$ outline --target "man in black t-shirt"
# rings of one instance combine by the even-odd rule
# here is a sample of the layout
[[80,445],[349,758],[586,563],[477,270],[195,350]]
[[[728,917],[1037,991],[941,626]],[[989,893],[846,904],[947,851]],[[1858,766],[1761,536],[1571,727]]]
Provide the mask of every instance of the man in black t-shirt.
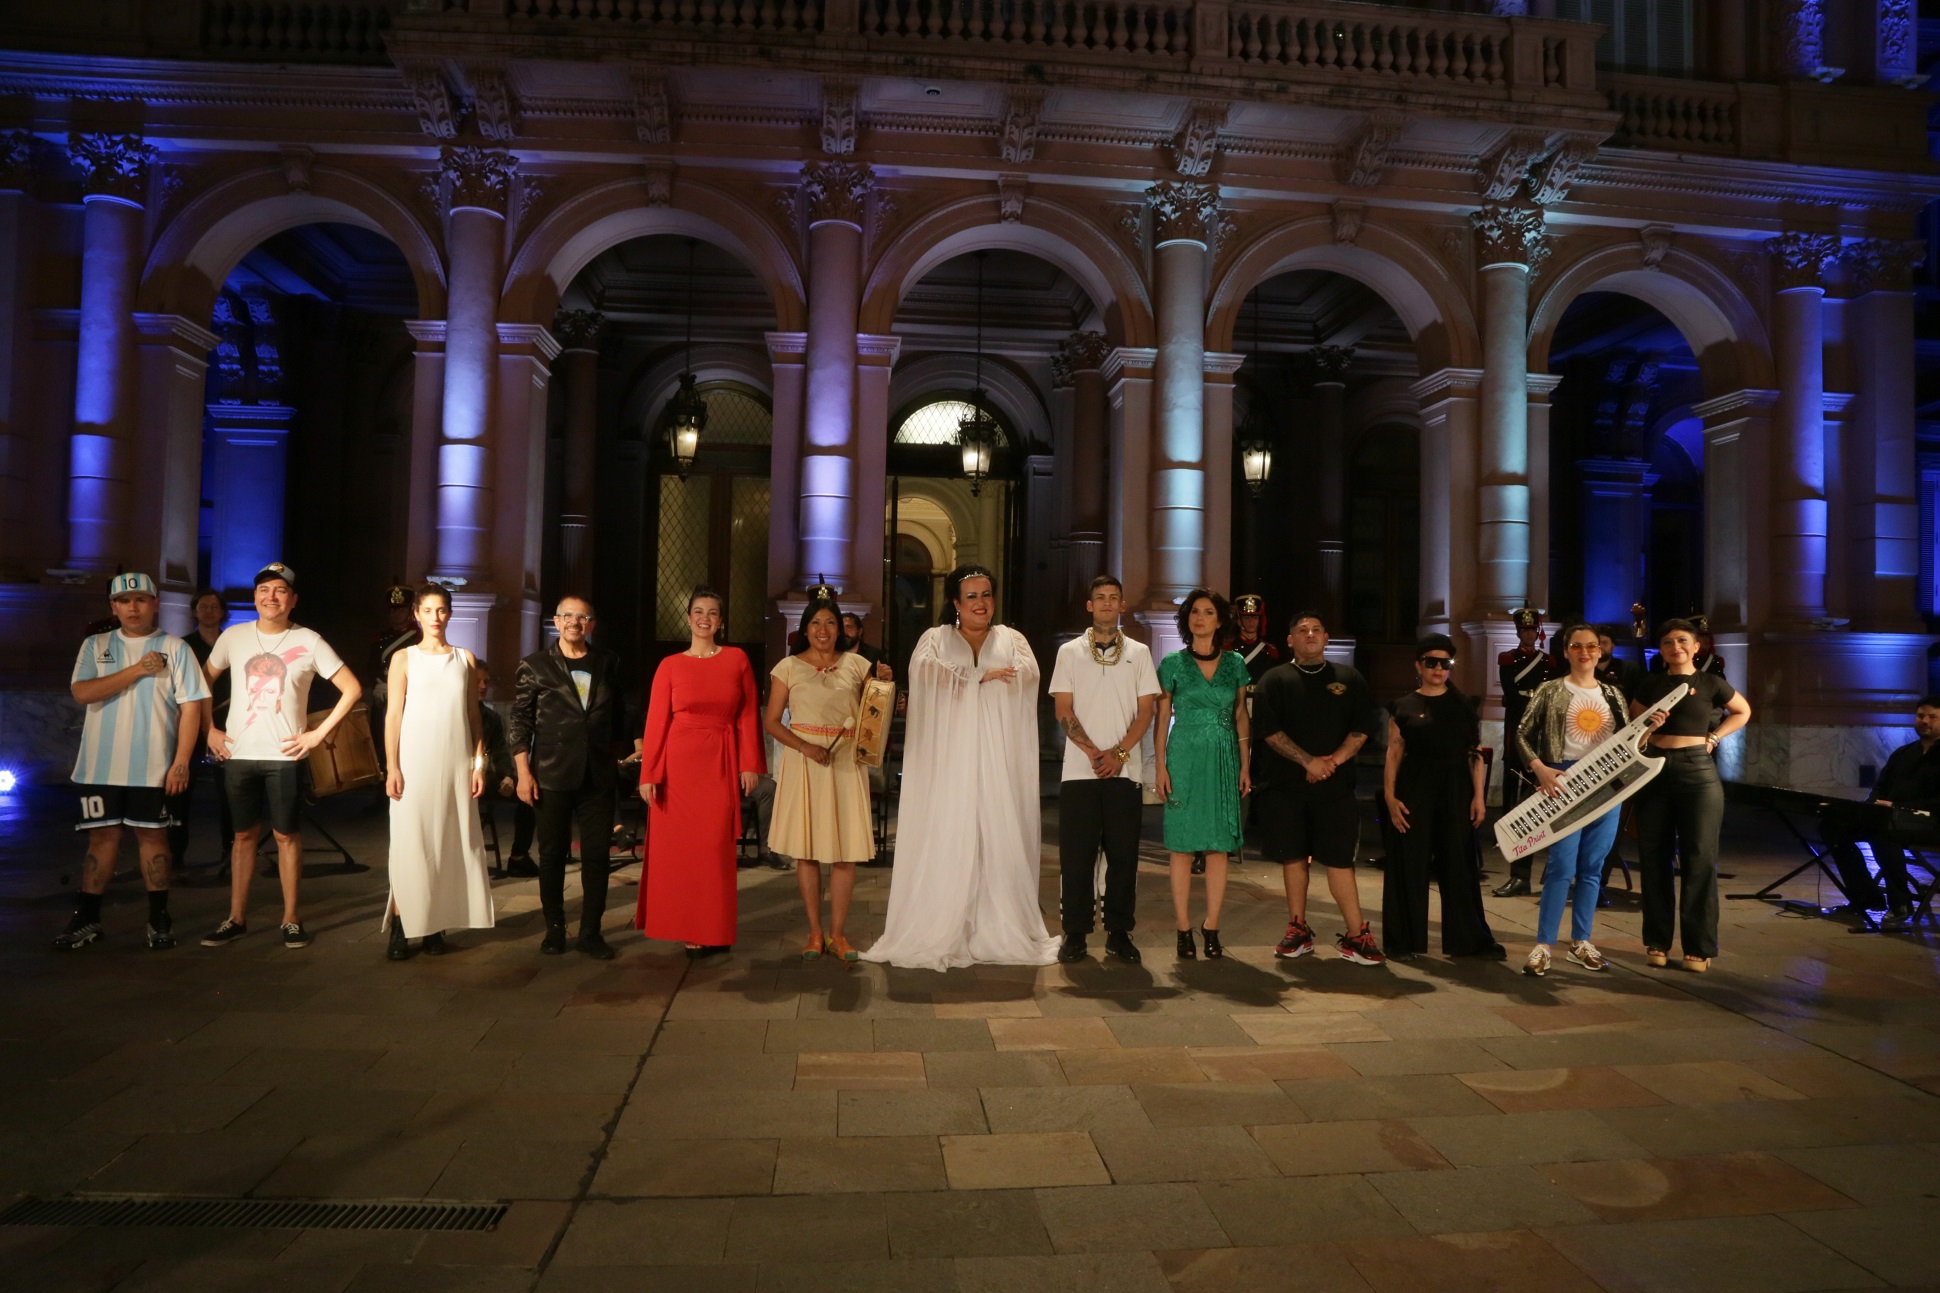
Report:
[[1371,694],[1363,677],[1353,667],[1327,662],[1324,653],[1329,636],[1320,615],[1304,611],[1293,620],[1288,639],[1293,659],[1264,673],[1254,690],[1252,770],[1264,853],[1282,864],[1290,920],[1275,956],[1289,960],[1313,951],[1315,940],[1306,918],[1308,880],[1314,860],[1326,867],[1329,888],[1347,927],[1336,943],[1343,957],[1358,964],[1377,965],[1386,960],[1362,917],[1353,869],[1359,829],[1352,762],[1373,729],[1375,717]]
[[[1888,916],[1885,928],[1903,928],[1913,916],[1912,891],[1905,849],[1909,845],[1933,849],[1940,838],[1940,695],[1928,695],[1919,701],[1912,718],[1917,740],[1895,749],[1879,772],[1866,803],[1913,811],[1896,815],[1893,827],[1882,831],[1869,825],[1867,819],[1841,815],[1829,809],[1821,822],[1821,834],[1833,854],[1851,905],[1866,910],[1876,910],[1879,894],[1857,846],[1867,842],[1884,881]],[[1935,815],[1922,822],[1917,815],[1922,811]]]

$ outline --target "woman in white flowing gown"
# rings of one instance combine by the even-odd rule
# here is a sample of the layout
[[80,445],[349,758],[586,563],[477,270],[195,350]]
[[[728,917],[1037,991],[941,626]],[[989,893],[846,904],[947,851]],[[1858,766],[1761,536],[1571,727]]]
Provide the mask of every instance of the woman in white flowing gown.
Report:
[[478,800],[484,785],[482,724],[472,676],[475,665],[471,653],[445,640],[451,610],[448,591],[428,584],[416,594],[415,613],[423,632],[422,642],[397,651],[391,659],[385,733],[389,769],[385,788],[391,800],[389,870],[392,889],[384,923],[391,930],[386,954],[395,961],[409,956],[408,937],[422,938],[421,951],[434,955],[444,952],[443,930],[493,927],[495,914],[483,846]]
[[919,641],[910,661],[908,721],[890,899],[884,934],[862,958],[908,968],[943,970],[977,963],[1051,964],[1059,941],[1047,934],[1040,904],[1040,816],[1037,705],[1038,665],[1023,634],[993,622],[995,578],[982,566],[965,565],[951,572],[943,591],[955,608],[956,622],[929,630]]

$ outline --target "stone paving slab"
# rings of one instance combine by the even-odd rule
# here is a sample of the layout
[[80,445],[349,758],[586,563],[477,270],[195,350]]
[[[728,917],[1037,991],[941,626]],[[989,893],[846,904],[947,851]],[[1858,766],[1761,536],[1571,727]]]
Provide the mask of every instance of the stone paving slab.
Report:
[[[740,874],[744,938],[730,955],[695,962],[628,929],[638,870],[624,870],[606,926],[620,959],[540,958],[532,882],[499,882],[500,928],[454,936],[448,957],[388,964],[376,928],[384,871],[305,880],[312,948],[288,953],[273,939],[274,885],[258,884],[251,937],[233,948],[150,954],[139,946],[140,892],[110,891],[105,944],[68,958],[44,950],[65,908],[33,846],[0,840],[0,960],[15,989],[0,1001],[0,1192],[501,1200],[512,1208],[496,1231],[477,1234],[0,1229],[0,1263],[25,1288],[103,1290],[611,1290],[1208,1293],[1232,1290],[1804,1290],[1936,1283],[1930,1239],[1940,1215],[1940,953],[1933,938],[1853,936],[1835,922],[1784,918],[1762,904],[1725,904],[1722,957],[1705,977],[1642,966],[1633,898],[1599,914],[1598,941],[1614,962],[1602,975],[1560,964],[1542,981],[1516,972],[1536,914],[1532,899],[1485,900],[1509,963],[1424,961],[1370,970],[1330,954],[1337,915],[1314,886],[1319,955],[1283,964],[1271,952],[1285,918],[1277,868],[1242,865],[1228,897],[1225,961],[1174,962],[1165,871],[1141,867],[1138,913],[1143,965],[978,966],[946,974],[801,960],[793,879],[758,869]],[[1752,827],[1730,832],[1735,892],[1793,864]],[[321,808],[355,851],[382,862],[382,818],[345,801]],[[880,929],[891,871],[863,870],[850,933],[864,947]],[[214,925],[224,891],[186,886],[173,896],[179,929]],[[1380,875],[1356,872],[1378,933]],[[1046,850],[1041,900],[1055,908],[1055,860]],[[72,848],[66,831],[48,827],[36,848]]]

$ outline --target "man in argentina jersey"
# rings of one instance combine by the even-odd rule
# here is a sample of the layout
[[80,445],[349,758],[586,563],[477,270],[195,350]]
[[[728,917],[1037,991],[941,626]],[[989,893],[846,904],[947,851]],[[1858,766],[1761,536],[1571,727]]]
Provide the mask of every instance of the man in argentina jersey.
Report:
[[187,787],[192,756],[210,694],[203,671],[185,642],[157,628],[158,602],[153,581],[143,573],[117,574],[110,586],[111,605],[119,628],[87,637],[79,653],[71,681],[74,700],[86,707],[82,740],[73,775],[81,813],[77,829],[88,833],[89,843],[75,915],[53,942],[57,950],[78,950],[101,938],[101,900],[113,875],[125,827],[134,831],[149,902],[146,942],[155,951],[175,946],[168,909],[170,858],[166,797]]

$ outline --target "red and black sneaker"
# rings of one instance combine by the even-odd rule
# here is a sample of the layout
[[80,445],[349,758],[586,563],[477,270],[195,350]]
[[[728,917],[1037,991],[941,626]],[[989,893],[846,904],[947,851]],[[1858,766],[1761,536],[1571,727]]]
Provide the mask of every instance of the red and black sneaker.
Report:
[[1275,947],[1275,957],[1282,959],[1293,959],[1312,952],[1315,946],[1314,936],[1310,928],[1304,921],[1294,920],[1288,924],[1285,935]]
[[1342,957],[1357,964],[1368,965],[1383,965],[1387,959],[1371,933],[1369,925],[1364,922],[1358,934],[1351,936],[1344,933],[1337,938],[1337,946]]

